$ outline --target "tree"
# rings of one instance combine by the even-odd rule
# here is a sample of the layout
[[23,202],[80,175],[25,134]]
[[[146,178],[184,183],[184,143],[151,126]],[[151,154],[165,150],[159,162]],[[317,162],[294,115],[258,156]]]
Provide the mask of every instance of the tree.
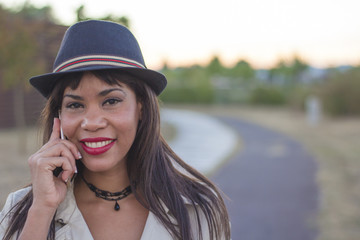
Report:
[[19,15],[20,15],[27,20],[32,21],[36,20],[37,21],[56,22],[55,18],[53,16],[52,9],[50,6],[46,6],[39,8],[32,6],[27,0],[17,13]]
[[302,74],[307,70],[308,66],[308,64],[298,56],[294,55],[291,60],[287,61],[283,59],[280,59],[275,66],[276,67],[271,68],[269,73],[270,75],[270,82],[275,83],[273,82],[278,83],[286,85],[292,85],[290,86],[297,84],[301,81]]
[[281,59],[276,63],[275,67],[274,67],[269,70],[269,79],[271,84],[283,84],[289,81],[291,74],[287,65],[287,63],[285,60]]
[[232,76],[238,78],[240,78],[244,80],[249,80],[254,78],[255,76],[255,72],[254,70],[248,62],[244,60],[239,60],[236,64],[230,71]]
[[[98,18],[96,19],[100,20],[111,21],[116,22],[125,26],[128,28],[130,28],[130,20],[125,16],[118,17],[114,16],[111,14],[108,15],[104,17]],[[80,21],[89,20],[90,18],[86,16],[85,11],[85,7],[86,6],[82,5],[76,10],[77,19],[78,23]]]
[[87,20],[89,19],[85,17],[84,9],[85,9],[84,5],[81,5],[76,11],[77,20],[78,22],[81,21]]
[[222,75],[224,72],[224,68],[218,56],[213,56],[213,57],[210,62],[206,68],[207,71],[210,76],[215,75]]
[[[28,82],[29,77],[33,76],[45,71],[45,62],[41,55],[42,52],[40,48],[39,37],[43,31],[43,26],[44,16],[48,16],[49,9],[40,9],[38,14],[36,14],[35,8],[26,3],[19,12],[13,12],[0,8],[0,76],[2,84],[6,88],[12,88],[14,91],[14,112],[15,124],[19,132],[19,148],[20,152],[24,152],[26,148],[26,127],[24,111],[24,98],[25,92],[29,85]],[[39,18],[43,20],[38,20]]]
[[293,78],[296,83],[299,83],[301,79],[302,74],[308,69],[308,64],[298,56],[296,54],[293,58],[291,63],[289,67],[290,67],[290,71]]

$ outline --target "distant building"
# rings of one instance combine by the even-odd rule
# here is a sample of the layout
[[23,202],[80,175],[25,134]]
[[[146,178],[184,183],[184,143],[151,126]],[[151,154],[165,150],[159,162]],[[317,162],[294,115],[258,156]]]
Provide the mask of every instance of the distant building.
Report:
[[[15,127],[14,106],[14,89],[3,89],[0,83],[0,129],[9,128]],[[25,93],[25,97],[24,101],[25,107],[25,120],[27,125],[32,125],[36,124],[38,118],[43,106],[44,106],[45,100],[39,93],[32,89]]]

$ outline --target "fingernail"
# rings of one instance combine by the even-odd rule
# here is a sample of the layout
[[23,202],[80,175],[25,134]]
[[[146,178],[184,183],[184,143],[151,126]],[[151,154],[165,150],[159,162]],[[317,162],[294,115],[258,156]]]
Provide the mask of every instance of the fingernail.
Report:
[[68,177],[65,181],[65,183],[67,183],[69,179]]
[[78,152],[78,159],[81,159],[82,157],[82,156],[80,152]]
[[76,167],[75,169],[75,173],[78,173],[78,171]]

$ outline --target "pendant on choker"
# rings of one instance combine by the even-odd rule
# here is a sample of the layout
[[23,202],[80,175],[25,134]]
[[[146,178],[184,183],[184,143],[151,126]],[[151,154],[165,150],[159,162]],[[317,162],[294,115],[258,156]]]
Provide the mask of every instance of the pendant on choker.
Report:
[[119,211],[120,209],[120,207],[117,201],[115,203],[114,210]]

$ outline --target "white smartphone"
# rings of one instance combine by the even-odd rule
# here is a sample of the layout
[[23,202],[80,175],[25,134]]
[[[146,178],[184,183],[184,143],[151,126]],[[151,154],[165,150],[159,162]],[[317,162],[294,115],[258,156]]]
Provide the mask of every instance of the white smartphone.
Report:
[[62,140],[64,140],[65,139],[62,127],[60,125],[60,135]]
[[[58,115],[60,122],[60,137],[61,139],[65,139],[62,127],[60,112],[59,110]],[[63,171],[62,167],[56,167],[54,171],[53,172],[54,176],[58,177],[61,172]]]
[[60,136],[63,141],[65,139],[62,127],[61,119],[60,110],[58,114],[60,121]]

